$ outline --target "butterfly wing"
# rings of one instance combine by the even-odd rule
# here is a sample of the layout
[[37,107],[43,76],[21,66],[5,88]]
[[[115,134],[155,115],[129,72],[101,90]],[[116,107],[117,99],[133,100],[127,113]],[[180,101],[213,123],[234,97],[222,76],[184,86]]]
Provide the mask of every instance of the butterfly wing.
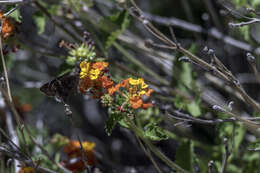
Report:
[[53,81],[46,83],[42,86],[40,87],[40,91],[47,95],[48,96],[55,96],[56,92],[56,88],[54,84],[53,86],[54,79]]
[[65,101],[66,101],[71,94],[74,93],[78,85],[79,78],[78,75],[69,75],[65,76],[61,76],[63,77],[56,79],[59,81],[59,85],[57,85],[57,91],[59,96]]
[[68,98],[76,89],[77,88],[79,79],[78,74],[75,74],[67,73],[45,84],[41,87],[40,86],[40,90],[48,96],[55,97],[59,100],[66,102]]

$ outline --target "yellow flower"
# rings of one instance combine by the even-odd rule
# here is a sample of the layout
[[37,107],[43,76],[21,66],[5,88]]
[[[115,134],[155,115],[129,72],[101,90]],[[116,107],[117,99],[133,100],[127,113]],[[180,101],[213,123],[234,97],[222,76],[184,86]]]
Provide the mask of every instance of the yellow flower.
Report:
[[83,78],[87,76],[89,72],[90,68],[90,63],[88,63],[84,61],[83,60],[80,64],[81,71],[80,74],[80,78]]
[[93,80],[97,79],[101,71],[98,69],[91,69],[89,73],[90,73],[90,79]]
[[145,83],[143,78],[133,79],[134,78],[129,78],[129,83],[134,86],[139,85],[141,85],[141,88],[144,89],[148,87],[149,86]]
[[129,83],[132,85],[137,85],[141,84],[141,80],[140,79],[142,78],[137,79],[129,78]]
[[141,80],[141,88],[144,89],[148,87],[148,85],[144,82],[143,78],[139,79]]
[[130,97],[135,96],[137,96],[136,92],[137,94],[137,88],[136,87],[132,87],[128,89],[128,94],[129,92]]
[[92,151],[96,145],[94,142],[82,142],[83,149],[86,151]]
[[145,95],[146,93],[146,91],[144,90],[142,90],[139,92],[139,96]]

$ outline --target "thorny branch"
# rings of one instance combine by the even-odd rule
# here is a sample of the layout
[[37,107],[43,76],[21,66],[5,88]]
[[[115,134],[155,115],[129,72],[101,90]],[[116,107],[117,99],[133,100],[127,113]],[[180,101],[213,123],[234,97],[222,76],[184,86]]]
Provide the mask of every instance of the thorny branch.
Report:
[[[208,120],[206,119],[196,118],[188,114],[180,112],[181,111],[176,110],[172,112],[174,113],[168,114],[168,118],[170,118],[182,121],[195,123],[202,124],[214,125],[222,123],[227,123],[240,121],[233,117],[234,118],[220,119]],[[244,120],[256,121],[260,121],[260,117],[255,118],[249,117],[245,117]]]
[[[131,1],[134,7],[130,8],[129,11],[131,15],[135,17],[140,21],[142,22],[146,29],[150,32],[157,38],[167,45],[170,46],[180,52],[187,56],[190,60],[198,64],[202,67],[212,72],[217,76],[221,78],[232,86],[240,93],[243,98],[245,102],[252,106],[256,111],[260,112],[260,107],[259,103],[258,103],[246,93],[241,85],[238,81],[232,74],[232,73],[218,63],[214,65],[208,63],[198,57],[187,50],[181,46],[179,46],[177,50],[177,45],[172,41],[168,39],[165,35],[155,28],[150,22],[150,21],[145,18],[142,11],[139,9],[133,1]],[[229,111],[229,115],[231,115],[237,119],[243,121],[246,126],[256,133],[260,135],[257,129],[259,129],[259,126],[252,122],[248,120],[243,119],[239,116],[230,112]],[[218,58],[214,56],[215,61]]]

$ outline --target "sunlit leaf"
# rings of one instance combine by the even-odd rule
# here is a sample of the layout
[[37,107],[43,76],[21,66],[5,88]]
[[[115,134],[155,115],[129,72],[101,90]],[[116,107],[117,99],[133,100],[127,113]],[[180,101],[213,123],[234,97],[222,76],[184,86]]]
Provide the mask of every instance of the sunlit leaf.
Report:
[[191,103],[187,105],[187,108],[190,114],[196,117],[201,115],[201,111],[199,103],[195,101],[192,101]]
[[42,34],[45,30],[46,21],[46,17],[43,13],[39,12],[36,12],[33,16],[36,26],[37,26],[38,34]]
[[99,21],[100,24],[102,29],[105,31],[104,35],[106,44],[106,48],[109,48],[117,38],[119,35],[123,33],[128,26],[130,22],[129,17],[129,15],[127,11],[124,10],[111,16],[104,17],[104,18]]
[[150,123],[146,125],[144,129],[145,129],[144,134],[144,136],[152,140],[158,141],[163,140],[169,139],[168,138],[168,136],[163,129],[164,128],[159,127],[156,123]]

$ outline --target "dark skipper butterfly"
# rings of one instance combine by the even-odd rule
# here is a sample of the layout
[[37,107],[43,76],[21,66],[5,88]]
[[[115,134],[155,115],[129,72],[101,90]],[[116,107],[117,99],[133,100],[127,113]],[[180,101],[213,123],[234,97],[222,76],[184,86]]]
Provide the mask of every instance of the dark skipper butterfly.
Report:
[[79,81],[79,71],[76,67],[76,70],[73,71],[65,74],[61,76],[56,78],[40,87],[40,91],[44,93],[48,96],[55,97],[56,100],[61,102],[66,103],[70,95],[77,90],[78,85]]

